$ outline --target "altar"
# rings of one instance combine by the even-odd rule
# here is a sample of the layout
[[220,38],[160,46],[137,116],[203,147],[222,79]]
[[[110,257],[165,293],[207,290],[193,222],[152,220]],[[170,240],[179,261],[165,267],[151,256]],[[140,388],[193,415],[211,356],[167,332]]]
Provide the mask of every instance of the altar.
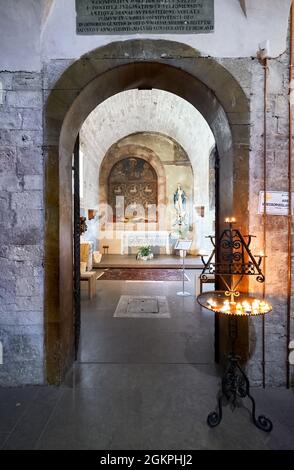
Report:
[[128,254],[128,247],[139,247],[143,246],[160,247],[165,247],[166,254],[170,255],[170,233],[167,231],[123,231],[121,238],[121,254]]

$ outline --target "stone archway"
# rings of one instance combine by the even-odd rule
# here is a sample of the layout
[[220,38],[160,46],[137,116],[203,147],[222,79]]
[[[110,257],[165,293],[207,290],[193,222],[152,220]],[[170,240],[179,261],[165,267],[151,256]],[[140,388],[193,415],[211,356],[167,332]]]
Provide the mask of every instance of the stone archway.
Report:
[[241,229],[246,232],[248,227],[249,145],[250,130],[249,123],[249,104],[244,92],[234,77],[221,65],[211,58],[200,57],[197,51],[181,43],[161,40],[132,40],[111,43],[84,56],[72,64],[62,75],[50,92],[45,112],[44,147],[46,170],[46,180],[45,201],[46,209],[45,232],[45,297],[46,359],[47,381],[51,383],[59,383],[73,361],[73,294],[72,271],[72,154],[76,137],[83,122],[90,112],[100,103],[112,95],[124,90],[136,88],[158,88],[178,95],[187,100],[199,110],[210,126],[215,138],[220,159],[218,201],[219,205],[217,226],[221,227],[225,216],[233,214],[241,221]]

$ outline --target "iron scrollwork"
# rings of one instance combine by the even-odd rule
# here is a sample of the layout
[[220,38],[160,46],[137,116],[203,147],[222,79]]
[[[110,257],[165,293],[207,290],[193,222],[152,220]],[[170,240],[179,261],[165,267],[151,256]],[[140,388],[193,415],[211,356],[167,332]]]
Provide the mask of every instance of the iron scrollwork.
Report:
[[[202,254],[203,269],[200,278],[202,282],[208,282],[208,274],[213,274],[215,279],[220,278],[227,289],[224,292],[225,296],[230,297],[232,305],[236,305],[236,299],[241,295],[237,289],[244,276],[255,276],[257,282],[264,283],[265,277],[261,268],[263,256],[254,256],[250,250],[250,246],[253,235],[242,236],[241,232],[237,229],[232,228],[233,219],[225,221],[230,224],[228,229],[224,229],[217,241],[215,237],[209,236],[213,246],[213,250],[206,262]],[[237,337],[237,332],[238,322],[236,313],[235,312],[229,322],[229,337],[231,341],[231,353],[228,357],[228,363],[221,384],[221,389],[218,395],[217,402],[217,409],[209,414],[207,418],[207,422],[210,427],[215,427],[222,421],[222,410],[223,402],[226,401],[231,407],[234,410],[238,403],[238,400],[248,397],[251,402],[252,409],[251,410],[252,420],[255,426],[266,432],[270,432],[273,428],[272,422],[266,417],[262,415],[256,417],[256,408],[255,401],[250,392],[250,385],[249,380],[239,364],[239,358],[235,354],[235,344]],[[206,303],[206,308],[209,308]]]
[[237,275],[243,277],[245,275],[255,276],[258,282],[263,283],[265,279],[261,269],[262,256],[254,256],[250,250],[250,246],[252,239],[255,236],[251,235],[243,236],[238,229],[233,229],[230,226],[230,229],[224,229],[218,241],[217,242],[213,236],[206,237],[211,240],[213,246],[213,250],[206,262],[203,254],[201,257],[204,267],[200,276],[203,283],[207,281],[207,273],[222,277]]
[[231,406],[234,411],[238,403],[238,398],[243,398],[247,397],[250,399],[252,407],[251,412],[252,420],[255,426],[266,432],[271,432],[273,428],[271,420],[263,415],[256,416],[256,406],[254,398],[250,393],[250,385],[247,377],[239,365],[237,356],[233,355],[230,355],[228,364],[224,375],[222,379],[221,391],[218,397],[218,405],[217,410],[210,413],[207,418],[207,422],[210,427],[216,427],[222,421],[222,404],[225,399]]

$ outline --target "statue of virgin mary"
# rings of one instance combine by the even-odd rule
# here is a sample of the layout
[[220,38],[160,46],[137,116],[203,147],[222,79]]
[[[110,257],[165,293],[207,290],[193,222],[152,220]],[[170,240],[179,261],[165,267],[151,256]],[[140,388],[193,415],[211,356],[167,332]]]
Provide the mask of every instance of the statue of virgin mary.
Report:
[[186,214],[186,201],[187,199],[185,191],[183,189],[181,184],[180,183],[177,185],[177,189],[174,195],[174,206],[176,210],[177,214],[178,222],[181,225]]

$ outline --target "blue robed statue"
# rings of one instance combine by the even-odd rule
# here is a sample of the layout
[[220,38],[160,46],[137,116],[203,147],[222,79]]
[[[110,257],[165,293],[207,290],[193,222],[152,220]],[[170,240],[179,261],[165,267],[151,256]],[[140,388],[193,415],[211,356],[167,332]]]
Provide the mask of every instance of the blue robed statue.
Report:
[[187,199],[185,191],[183,189],[181,184],[180,183],[177,185],[177,189],[174,194],[174,206],[176,210],[177,214],[178,222],[181,225],[186,214],[186,203]]

